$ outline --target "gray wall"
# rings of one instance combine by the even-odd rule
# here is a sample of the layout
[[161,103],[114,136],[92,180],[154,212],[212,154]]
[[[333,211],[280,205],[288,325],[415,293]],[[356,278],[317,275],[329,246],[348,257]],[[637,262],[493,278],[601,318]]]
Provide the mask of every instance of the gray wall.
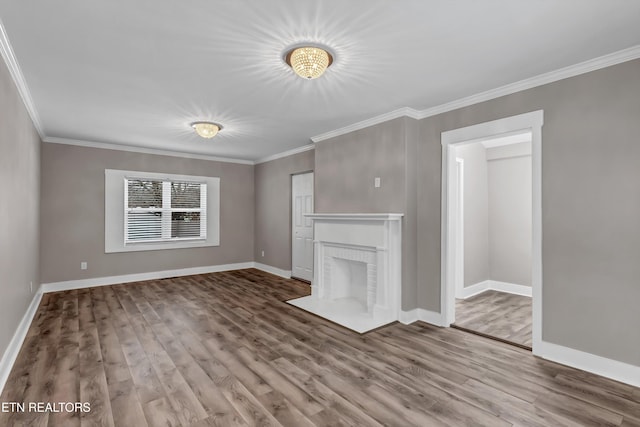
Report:
[[[315,202],[316,212],[325,213],[383,213],[394,212],[403,213],[405,206],[405,172],[406,166],[405,136],[406,118],[399,118],[317,143],[315,151]],[[381,177],[381,187],[374,188],[374,177]]]
[[33,296],[29,283],[33,281],[34,291],[39,287],[39,215],[40,193],[40,140],[6,66],[4,61],[0,60],[0,181],[0,255],[0,359],[4,354],[8,345]]
[[[314,150],[310,150],[301,153],[268,162],[257,164],[255,168],[255,248],[254,257],[255,261],[285,270],[291,270],[291,175],[314,170]],[[264,258],[261,254],[264,249]],[[317,194],[313,197],[317,200]]]
[[464,159],[464,286],[466,287],[492,278],[490,274],[489,247],[489,197],[487,163],[487,155],[485,147],[479,142],[456,148],[456,157]]
[[640,299],[640,227],[640,200],[638,166],[640,162],[640,60],[635,60],[420,120],[418,152],[418,278],[418,303],[421,308],[440,312],[440,290],[441,132],[540,109],[544,110],[544,126],[542,132],[543,310],[543,340],[564,346],[640,366],[640,337],[635,326],[640,324],[640,311],[637,306]]
[[[41,278],[43,283],[90,278],[253,261],[254,245],[254,183],[253,166],[219,162],[45,143],[42,150],[41,245]],[[105,254],[104,249],[104,169],[116,169],[220,177],[220,246],[214,247],[164,250]],[[80,270],[80,261],[88,261],[88,270]]]
[[[315,211],[321,213],[404,213],[403,223],[402,292],[402,309],[407,310],[416,308],[417,286],[416,288],[418,259],[417,220],[416,214],[418,187],[414,177],[420,165],[417,161],[417,138],[419,130],[417,120],[402,117],[320,142],[316,144],[315,163]],[[374,177],[381,178],[381,185],[378,189],[374,187]]]
[[402,223],[403,230],[402,245],[402,278],[403,282],[402,297],[402,305],[405,310],[416,308],[417,294],[418,243],[417,236],[418,225],[417,220],[417,204],[418,186],[415,178],[418,170],[417,148],[419,137],[419,121],[409,118],[404,118],[405,126],[405,203],[403,211],[404,215]]
[[487,149],[488,213],[489,246],[488,251],[489,257],[490,279],[498,281],[527,286],[531,286],[532,246],[532,180],[531,143],[521,143]]

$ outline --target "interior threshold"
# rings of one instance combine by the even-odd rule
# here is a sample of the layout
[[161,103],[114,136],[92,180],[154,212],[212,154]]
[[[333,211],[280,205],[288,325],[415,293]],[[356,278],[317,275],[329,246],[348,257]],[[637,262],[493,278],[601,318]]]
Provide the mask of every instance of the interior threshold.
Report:
[[529,346],[515,342],[505,339],[497,337],[470,329],[466,328],[453,324],[451,324],[450,327],[456,329],[469,333],[493,340],[521,348],[532,352],[532,348]]

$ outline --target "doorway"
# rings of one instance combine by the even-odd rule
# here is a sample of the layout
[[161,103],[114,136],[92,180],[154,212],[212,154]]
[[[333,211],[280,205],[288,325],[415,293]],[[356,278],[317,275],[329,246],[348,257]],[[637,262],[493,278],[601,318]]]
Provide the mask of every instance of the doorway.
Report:
[[530,349],[532,316],[531,297],[531,201],[532,195],[531,174],[531,132],[527,131],[453,146],[453,152],[456,157],[456,220],[457,238],[455,248],[456,254],[455,327]]
[[[442,133],[443,156],[442,197],[442,276],[441,301],[443,324],[449,326],[475,319],[486,328],[487,319],[481,319],[482,310],[489,311],[499,304],[511,304],[511,309],[515,309],[518,304],[530,304],[530,331],[525,347],[531,347],[535,355],[541,341],[542,288],[541,261],[541,129],[543,121],[543,111],[533,112]],[[464,195],[465,192],[478,197],[485,189],[473,187],[475,181],[470,181],[471,160],[460,154],[467,151],[487,152],[487,146],[506,141],[522,140],[524,134],[530,139],[530,202],[528,215],[531,222],[529,247],[530,251],[530,265],[526,275],[519,275],[520,284],[497,280],[491,280],[488,263],[473,255],[473,251],[465,250],[465,245],[475,245],[477,249],[487,245],[489,228],[467,241],[464,236],[470,236],[469,227],[473,227],[473,221],[464,220],[474,202]],[[473,300],[478,298],[476,312],[461,313],[457,320],[456,302]],[[464,268],[471,263],[482,264],[477,268]],[[494,311],[492,319],[505,320]],[[514,313],[509,321],[517,320],[519,315]],[[479,217],[478,222],[488,221],[488,217]],[[489,202],[485,199],[485,210]],[[495,194],[503,194],[501,189]],[[506,230],[508,236],[512,230]],[[484,252],[490,252],[487,246]],[[507,330],[513,325],[506,325]],[[509,301],[513,295],[514,301]],[[502,151],[512,149],[508,147]]]
[[291,187],[292,189],[292,202],[291,200],[292,212],[291,220],[292,228],[292,278],[300,279],[307,282],[311,282],[313,278],[313,224],[311,219],[305,217],[304,214],[313,213],[314,179],[313,171],[304,173],[292,175]]

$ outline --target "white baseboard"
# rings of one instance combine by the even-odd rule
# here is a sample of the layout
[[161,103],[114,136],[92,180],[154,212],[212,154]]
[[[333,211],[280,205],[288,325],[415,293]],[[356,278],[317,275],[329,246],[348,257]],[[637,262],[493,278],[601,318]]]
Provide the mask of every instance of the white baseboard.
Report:
[[488,290],[492,290],[514,294],[524,296],[532,297],[532,287],[510,283],[492,280],[486,280],[466,287],[461,291],[456,294],[456,298],[461,299],[466,299],[479,294]]
[[545,359],[605,377],[640,388],[640,366],[632,365],[559,345],[544,341],[541,341],[540,345],[535,350],[535,355]]
[[291,271],[282,269],[268,265],[255,262],[253,267],[260,270],[288,279],[291,278]]
[[462,290],[458,290],[456,294],[456,298],[461,299],[466,299],[479,294],[488,290],[489,288],[489,280],[485,280],[463,288]]
[[424,309],[418,309],[419,320],[436,326],[444,326],[444,322],[442,316],[442,314]]
[[418,310],[420,309],[414,309],[407,311],[401,310],[399,315],[399,319],[398,319],[400,323],[407,325],[411,324],[419,320],[419,315]]
[[41,288],[43,293],[53,292],[117,284],[141,281],[162,279],[166,278],[218,272],[251,268],[255,267],[254,262],[247,262],[243,263],[239,263],[178,269],[134,274],[84,279],[47,283],[42,283]]
[[493,280],[489,280],[489,289],[518,295],[532,297],[532,287],[510,283],[497,281]]
[[408,325],[417,321],[421,321],[437,326],[444,326],[444,324],[441,313],[439,313],[419,308],[407,311],[400,311],[399,322]]
[[21,320],[11,340],[0,361],[0,394],[1,394],[23,343],[36,312],[42,298],[42,293],[39,289],[34,296],[27,310]]

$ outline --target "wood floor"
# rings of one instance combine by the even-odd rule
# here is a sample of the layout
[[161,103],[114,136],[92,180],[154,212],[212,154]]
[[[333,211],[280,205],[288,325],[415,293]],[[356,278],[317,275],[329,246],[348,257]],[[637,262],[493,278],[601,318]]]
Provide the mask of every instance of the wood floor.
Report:
[[532,311],[531,298],[493,290],[489,290],[466,299],[456,299],[456,306],[455,325],[459,327],[527,347],[531,350],[532,340]]
[[396,323],[361,336],[282,302],[309,293],[308,286],[251,269],[244,270],[45,294],[0,401],[5,402],[90,402],[89,413],[0,413],[0,426],[206,426],[241,425],[464,426],[468,425],[501,426],[640,426],[640,389],[535,358],[525,350],[452,329],[437,328],[420,322],[409,326]]

